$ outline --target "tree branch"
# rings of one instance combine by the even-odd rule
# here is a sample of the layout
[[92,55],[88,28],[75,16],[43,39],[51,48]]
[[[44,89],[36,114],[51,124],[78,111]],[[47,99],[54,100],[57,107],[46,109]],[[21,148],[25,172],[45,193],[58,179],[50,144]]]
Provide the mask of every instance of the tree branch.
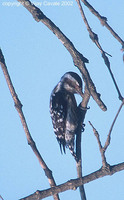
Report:
[[[54,179],[52,175],[52,172],[48,167],[41,156],[37,148],[35,143],[32,138],[27,125],[25,117],[22,110],[22,105],[16,93],[10,77],[6,66],[4,57],[1,48],[0,51],[0,64],[2,69],[8,86],[14,102],[15,106],[16,109],[18,113],[23,127],[25,132],[28,143],[31,147],[34,153],[39,161],[40,164],[45,173],[46,177],[47,176],[49,183],[51,187],[56,186],[55,180]],[[54,198],[55,200],[59,200],[59,196],[56,194],[55,193]]]
[[119,164],[111,166],[110,165],[110,170],[106,170],[103,168],[100,169],[88,175],[83,177],[84,178],[73,179],[69,181],[68,181],[65,183],[49,189],[41,191],[38,191],[33,194],[30,195],[30,196],[20,199],[21,200],[32,200],[41,199],[45,198],[54,194],[60,193],[68,190],[73,190],[75,188],[79,187],[80,185],[88,183],[95,180],[103,177],[108,175],[112,175],[117,172],[124,170],[124,162]]
[[78,107],[79,116],[79,120],[78,124],[79,124],[78,126],[76,140],[76,154],[79,162],[80,159],[81,161],[81,136],[84,124],[83,124],[87,110],[89,109],[87,107],[90,97],[89,89],[88,91],[86,84],[85,86],[84,97],[82,101]]
[[124,104],[124,98],[120,106],[116,115],[110,128],[110,130],[106,141],[104,146],[104,150],[105,152],[108,147],[110,143],[112,130],[116,121],[119,114]]
[[81,15],[86,26],[89,33],[89,35],[91,39],[96,45],[99,49],[100,51],[105,64],[106,65],[108,69],[114,84],[116,89],[118,93],[119,98],[122,102],[123,98],[120,91],[118,86],[115,80],[114,76],[110,67],[110,63],[108,57],[105,55],[108,54],[110,57],[111,55],[107,53],[102,49],[102,48],[99,42],[98,35],[92,31],[91,27],[90,26],[84,13],[83,9],[81,5],[80,0],[76,0],[77,3],[80,10]]
[[107,149],[110,144],[112,130],[119,114],[124,104],[124,98],[123,100],[115,117],[112,124],[108,135],[105,143],[104,148],[102,145],[100,139],[100,137],[98,132],[94,127],[90,121],[89,122],[89,123],[93,129],[94,135],[96,136],[99,147],[100,153],[101,153],[102,161],[103,168],[109,168],[109,165],[106,160],[105,153]]
[[100,139],[99,133],[98,132],[94,127],[90,121],[89,122],[89,123],[93,129],[94,134],[96,137],[99,147],[100,153],[101,153],[102,161],[102,165],[105,170],[106,167],[107,169],[109,165],[108,164],[106,160],[104,148],[102,146]]
[[[79,178],[83,176],[82,173],[82,163],[81,148],[81,140],[82,132],[84,128],[83,129],[84,124],[83,124],[87,110],[87,106],[90,98],[90,95],[89,90],[88,90],[86,85],[85,84],[84,97],[81,103],[78,107],[79,113],[79,117],[78,128],[76,134],[77,132],[76,139],[76,155],[78,159],[76,162],[77,173],[78,177]],[[82,200],[86,200],[86,196],[84,188],[84,185],[82,185],[79,187],[81,198]]]
[[81,0],[84,4],[84,5],[88,7],[91,12],[100,20],[101,24],[107,28],[113,36],[117,39],[120,44],[121,42],[122,48],[123,52],[124,50],[124,42],[118,35],[111,27],[107,22],[107,18],[102,16],[97,12],[99,11],[96,11],[90,3],[87,3],[89,2],[85,0]]
[[72,43],[61,31],[52,21],[43,14],[43,12],[28,0],[18,0],[32,15],[37,22],[41,21],[44,24],[55,34],[65,47],[69,52],[71,55],[73,59],[74,65],[81,71],[83,79],[85,83],[86,84],[89,91],[93,98],[99,106],[103,111],[106,111],[107,109],[105,105],[102,101],[99,93],[97,93],[95,86],[93,82],[85,65],[88,61],[80,52],[78,52]]
[[118,94],[119,99],[122,101],[123,101],[123,98],[120,91],[116,81],[112,72],[111,68],[110,67],[110,63],[108,58],[105,54],[105,52],[102,52],[102,56],[106,65],[108,69],[114,84]]

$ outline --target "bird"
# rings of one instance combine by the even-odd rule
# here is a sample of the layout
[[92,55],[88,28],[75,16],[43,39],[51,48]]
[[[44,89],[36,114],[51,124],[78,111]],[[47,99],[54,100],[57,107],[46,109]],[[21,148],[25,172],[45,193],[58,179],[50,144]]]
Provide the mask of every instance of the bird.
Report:
[[53,90],[50,97],[50,111],[54,132],[55,134],[58,142],[60,146],[60,149],[61,153],[66,153],[66,152],[65,148],[68,148],[73,156],[74,156],[76,160],[75,146],[75,140],[76,132],[78,125],[79,118],[78,115],[78,108],[76,100],[74,94],[79,94],[83,99],[84,95],[82,91],[82,81],[80,77],[77,73],[73,72],[68,72],[63,75],[58,83]]

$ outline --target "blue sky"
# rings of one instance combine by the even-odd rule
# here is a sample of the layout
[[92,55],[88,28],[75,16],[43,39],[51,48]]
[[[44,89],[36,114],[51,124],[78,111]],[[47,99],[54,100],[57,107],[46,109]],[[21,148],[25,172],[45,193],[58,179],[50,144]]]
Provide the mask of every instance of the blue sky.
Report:
[[[52,90],[65,72],[72,71],[79,73],[78,69],[74,65],[70,55],[61,43],[50,30],[41,23],[34,21],[30,13],[22,6],[17,4],[17,1],[2,1],[0,3],[0,23],[1,27],[0,36],[0,43],[13,84],[20,100],[23,105],[23,109],[30,132],[41,154],[49,167],[52,171],[57,184],[63,183],[70,179],[77,178],[75,162],[68,150],[66,155],[61,155],[53,130],[49,112],[49,99]],[[89,59],[89,63],[86,66],[96,87],[108,109],[107,112],[102,112],[91,97],[89,104],[90,108],[87,113],[85,121],[86,127],[82,137],[83,169],[83,174],[86,175],[97,170],[101,167],[101,158],[97,143],[92,130],[87,121],[91,121],[100,134],[102,144],[104,144],[112,122],[121,102],[118,100],[118,96],[108,71],[102,59],[99,51],[89,38],[88,34],[75,1],[64,1],[71,2],[71,5],[62,6],[62,1],[50,1],[32,1],[37,3],[46,16],[50,18],[63,32],[72,41],[75,46],[83,55]],[[1,93],[0,98],[0,171],[0,195],[6,200],[16,200],[31,194],[38,190],[49,188],[49,183],[44,173],[26,140],[25,134],[6,83],[1,69],[0,72],[0,89]],[[112,55],[110,59],[111,67],[123,95],[124,92],[124,86],[123,82],[124,66],[122,59],[121,45],[110,33],[106,28],[102,26],[96,17],[92,15],[85,6],[84,10],[92,30],[99,35],[100,42],[104,50]],[[89,200],[102,200],[107,199],[112,200],[116,199],[123,200],[124,171],[111,176],[105,177],[85,185],[87,198]],[[123,30],[123,25],[124,13],[123,8],[124,4],[122,0],[116,1],[111,0],[107,1],[101,1],[94,0],[89,2],[104,16],[108,17],[108,22],[119,35],[124,39]],[[123,159],[124,145],[124,126],[123,119],[124,111],[123,108],[112,132],[111,143],[106,153],[106,157],[109,164],[113,165],[124,161]],[[78,188],[76,191],[68,191],[60,194],[60,199],[80,200]],[[60,2],[60,6],[54,5],[47,5],[50,2]],[[77,101],[80,102],[80,97],[77,97]],[[52,196],[45,199],[51,200]]]

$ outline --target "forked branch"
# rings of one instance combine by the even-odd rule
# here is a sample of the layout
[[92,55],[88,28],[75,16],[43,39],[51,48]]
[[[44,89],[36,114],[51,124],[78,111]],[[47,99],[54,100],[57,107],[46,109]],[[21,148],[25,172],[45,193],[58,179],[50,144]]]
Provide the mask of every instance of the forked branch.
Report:
[[119,114],[121,110],[124,105],[124,98],[118,110],[116,115],[110,128],[108,136],[104,146],[104,151],[106,151],[106,150],[110,144],[111,136],[112,131],[115,123]]
[[48,17],[46,17],[42,11],[32,3],[28,0],[18,0],[32,15],[34,19],[38,22],[40,21],[50,29],[62,43],[71,55],[75,66],[80,70],[84,81],[87,86],[88,89],[91,95],[96,102],[103,111],[106,111],[107,109],[105,105],[102,101],[99,93],[97,93],[95,86],[93,82],[85,65],[88,61],[88,59],[83,56],[74,46],[73,44],[62,32]]
[[19,200],[30,200],[39,199],[43,199],[54,194],[63,192],[69,190],[73,190],[75,188],[79,187],[80,185],[88,183],[95,180],[103,177],[109,175],[113,175],[113,174],[122,170],[124,170],[124,162],[119,164],[111,166],[110,165],[110,170],[106,170],[102,168],[88,175],[83,177],[84,178],[73,179],[69,181],[68,181],[65,183],[52,188],[47,189],[42,191],[38,191],[33,194],[22,199]]
[[96,45],[99,49],[100,51],[105,64],[106,65],[108,69],[114,84],[118,94],[120,100],[121,100],[122,102],[123,98],[120,91],[116,81],[113,74],[110,66],[110,62],[107,56],[107,55],[111,56],[111,55],[104,51],[99,42],[99,39],[97,34],[93,32],[84,13],[83,9],[81,5],[80,0],[76,0],[80,11],[81,15],[86,26],[87,30],[89,33],[89,35],[91,39]]
[[[38,159],[41,166],[44,171],[46,176],[47,176],[49,183],[51,187],[56,186],[55,180],[54,179],[52,175],[52,172],[48,167],[44,161],[37,148],[35,143],[32,138],[30,133],[28,127],[25,117],[22,110],[22,105],[16,93],[10,77],[7,69],[4,57],[1,48],[0,51],[0,64],[6,80],[8,86],[14,102],[15,106],[16,109],[18,113],[21,120],[22,125],[24,129],[28,143],[31,147],[37,158]],[[59,200],[59,198],[58,194],[55,194],[54,196],[54,200]]]
[[103,168],[108,168],[109,166],[106,160],[105,153],[107,149],[110,144],[111,138],[111,134],[116,121],[122,108],[124,104],[124,98],[120,106],[114,119],[112,124],[108,135],[104,146],[102,146],[100,139],[99,133],[98,132],[94,127],[90,121],[89,122],[89,123],[93,129],[94,135],[96,136],[99,147],[100,152],[101,154],[102,160],[102,164]]
[[93,129],[94,134],[96,137],[99,147],[99,148],[101,155],[102,161],[102,165],[104,169],[108,167],[108,163],[106,161],[105,152],[100,140],[100,137],[98,132],[94,127],[90,121],[89,122],[89,123]]
[[84,5],[88,7],[91,12],[100,20],[101,24],[107,28],[110,32],[118,41],[122,46],[122,50],[124,50],[124,42],[118,35],[111,27],[107,22],[107,18],[103,16],[100,15],[98,11],[97,12],[89,2],[85,0],[81,0],[84,4]]

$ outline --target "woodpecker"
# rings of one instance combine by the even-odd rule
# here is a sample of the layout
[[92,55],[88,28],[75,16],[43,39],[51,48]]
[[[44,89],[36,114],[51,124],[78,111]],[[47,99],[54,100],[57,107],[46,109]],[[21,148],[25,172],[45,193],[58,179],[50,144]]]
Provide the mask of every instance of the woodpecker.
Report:
[[69,148],[70,151],[72,155],[76,158],[76,154],[74,149],[75,145],[74,144],[75,140],[76,130],[78,126],[78,109],[76,100],[74,94],[78,94],[82,97],[83,97],[82,86],[82,81],[80,77],[77,73],[71,72],[66,72],[62,77],[59,82],[55,87],[52,92],[50,98],[50,113],[51,115],[54,132],[60,146],[61,154],[63,150],[63,152],[66,153],[65,148]]

